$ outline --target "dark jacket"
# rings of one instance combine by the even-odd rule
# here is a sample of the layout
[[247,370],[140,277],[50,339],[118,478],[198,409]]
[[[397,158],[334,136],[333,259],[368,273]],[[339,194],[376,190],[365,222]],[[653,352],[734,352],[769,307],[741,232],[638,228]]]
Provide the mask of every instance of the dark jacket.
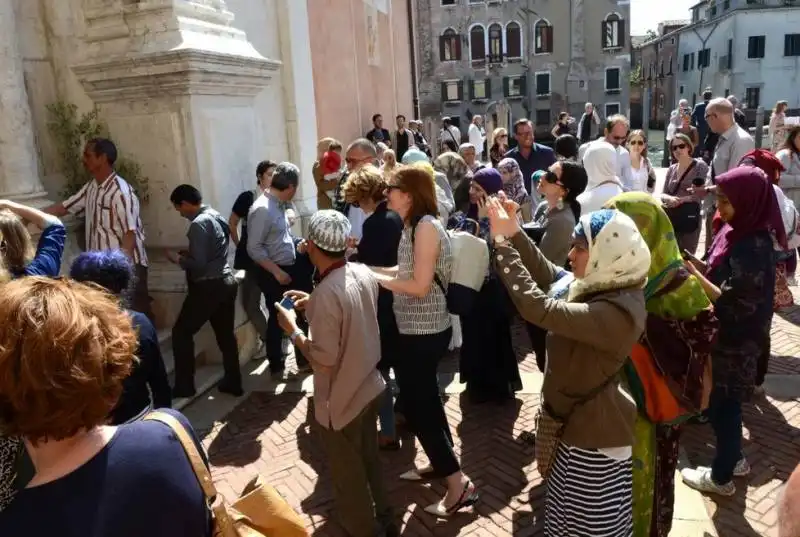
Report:
[[551,148],[534,142],[531,153],[526,160],[520,152],[519,146],[512,149],[505,154],[503,158],[513,158],[519,165],[523,175],[523,179],[527,192],[533,192],[531,185],[533,173],[540,170],[546,170],[557,161],[555,153]]

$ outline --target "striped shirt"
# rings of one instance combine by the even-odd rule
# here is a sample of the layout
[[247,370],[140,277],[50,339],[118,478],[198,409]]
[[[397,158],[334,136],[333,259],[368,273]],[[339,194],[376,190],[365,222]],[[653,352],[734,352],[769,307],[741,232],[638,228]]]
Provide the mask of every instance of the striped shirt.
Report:
[[86,228],[86,250],[121,249],[124,235],[131,230],[135,235],[135,245],[132,259],[136,265],[148,266],[144,243],[145,236],[140,215],[140,203],[131,186],[120,176],[113,172],[110,176],[101,182],[94,180],[89,181],[75,194],[63,202],[64,207],[70,214],[77,215],[85,212]]

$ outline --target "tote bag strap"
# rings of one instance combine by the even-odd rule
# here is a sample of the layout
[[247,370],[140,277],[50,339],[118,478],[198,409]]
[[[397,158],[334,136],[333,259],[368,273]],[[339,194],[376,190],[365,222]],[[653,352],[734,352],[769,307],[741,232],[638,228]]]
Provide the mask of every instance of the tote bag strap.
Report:
[[194,441],[183,425],[175,418],[171,415],[160,411],[153,411],[143,418],[143,421],[158,421],[168,426],[176,435],[185,452],[209,505],[211,505],[218,494],[212,480],[211,475],[201,455],[196,446]]

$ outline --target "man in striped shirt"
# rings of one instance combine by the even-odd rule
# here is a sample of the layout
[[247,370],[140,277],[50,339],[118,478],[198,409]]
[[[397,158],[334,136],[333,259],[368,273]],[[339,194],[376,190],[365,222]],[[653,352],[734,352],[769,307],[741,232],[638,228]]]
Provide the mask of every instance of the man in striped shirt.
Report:
[[58,216],[85,214],[86,250],[122,249],[133,261],[135,266],[135,288],[128,293],[131,309],[143,313],[153,321],[147,282],[148,262],[144,244],[145,237],[140,214],[140,203],[132,187],[116,173],[113,167],[117,159],[117,150],[112,140],[97,138],[87,141],[83,154],[83,164],[94,179],[85,184],[78,192],[64,201],[53,205],[44,210],[49,213]]

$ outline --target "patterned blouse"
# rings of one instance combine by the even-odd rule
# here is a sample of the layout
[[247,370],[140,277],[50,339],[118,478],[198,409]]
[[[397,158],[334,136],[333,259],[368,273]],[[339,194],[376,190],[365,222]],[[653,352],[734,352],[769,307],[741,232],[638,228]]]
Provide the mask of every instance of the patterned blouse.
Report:
[[[444,291],[434,280],[427,295],[421,298],[399,293],[394,294],[393,306],[400,334],[412,335],[435,334],[448,330],[451,324]],[[452,264],[451,244],[449,237],[440,221],[429,215],[425,215],[420,222],[431,222],[439,234],[440,238],[440,250],[436,261],[435,272],[444,288],[448,287]],[[398,279],[407,280],[412,278],[414,265],[413,252],[413,245],[411,237],[411,228],[404,227],[398,249]]]
[[691,196],[699,202],[699,198],[695,198],[687,189],[693,186],[693,181],[697,178],[701,178],[705,182],[709,171],[709,167],[702,159],[696,158],[692,167],[687,172],[685,171],[683,177],[679,176],[677,163],[670,166],[667,172],[664,185],[664,193],[672,196],[681,197]]

